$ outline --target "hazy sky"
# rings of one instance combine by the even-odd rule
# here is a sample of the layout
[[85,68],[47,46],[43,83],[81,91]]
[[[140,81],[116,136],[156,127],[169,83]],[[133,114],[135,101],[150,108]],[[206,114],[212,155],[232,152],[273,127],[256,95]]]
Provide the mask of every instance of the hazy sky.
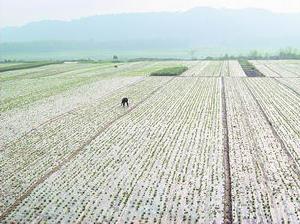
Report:
[[52,19],[67,20],[99,14],[117,13],[124,12],[165,11],[180,11],[199,6],[208,6],[218,8],[242,8],[253,7],[266,9],[277,12],[300,12],[300,0],[0,0],[0,27],[22,25],[29,22],[47,19]]

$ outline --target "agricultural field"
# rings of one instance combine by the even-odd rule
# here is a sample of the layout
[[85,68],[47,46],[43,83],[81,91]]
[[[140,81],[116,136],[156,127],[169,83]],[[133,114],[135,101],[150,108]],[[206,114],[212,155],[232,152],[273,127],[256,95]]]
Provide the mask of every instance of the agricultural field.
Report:
[[24,63],[0,63],[0,68],[8,68],[14,66],[21,65]]
[[300,78],[300,65],[299,61],[293,60],[286,61],[282,60],[279,60],[275,61],[251,61],[252,64],[267,77],[277,77],[286,78],[290,77],[295,78]]
[[57,64],[60,62],[50,61],[39,61],[37,62],[6,62],[8,63],[1,62],[0,65],[0,72],[10,71],[14,71],[16,70],[32,68],[44,66],[53,64]]
[[[249,78],[238,61],[141,61],[143,62],[55,64],[0,73],[1,90],[0,121],[0,223],[216,223],[300,223],[300,80],[295,74],[300,73],[300,61],[249,61],[263,76],[255,77],[255,71]],[[163,76],[165,72],[180,67],[186,69],[176,76]],[[129,97],[129,107],[121,107],[122,97]],[[161,76],[150,76],[153,72]]]
[[182,75],[184,76],[188,76],[217,77],[246,77],[246,75],[238,62],[239,61],[200,61],[190,68],[187,72]]

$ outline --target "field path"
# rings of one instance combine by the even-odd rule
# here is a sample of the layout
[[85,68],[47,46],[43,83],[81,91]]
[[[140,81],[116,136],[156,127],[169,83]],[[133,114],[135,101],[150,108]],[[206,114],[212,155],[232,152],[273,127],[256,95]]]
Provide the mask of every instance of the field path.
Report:
[[225,184],[224,207],[224,223],[226,224],[233,223],[232,214],[232,203],[231,182],[231,173],[230,162],[229,149],[230,151],[229,144],[228,132],[227,113],[226,97],[225,92],[225,84],[223,76],[221,79],[221,87],[222,93],[221,91],[222,103],[222,117],[223,133],[224,161]]

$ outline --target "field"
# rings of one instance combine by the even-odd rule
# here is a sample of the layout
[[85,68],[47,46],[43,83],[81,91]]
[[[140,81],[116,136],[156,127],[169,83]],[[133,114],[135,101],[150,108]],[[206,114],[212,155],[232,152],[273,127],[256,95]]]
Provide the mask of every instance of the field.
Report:
[[255,65],[265,76],[270,77],[286,77],[295,78],[300,77],[300,65],[299,61],[292,61],[294,60],[287,61],[283,61],[277,60],[279,61],[252,61],[253,65]]
[[53,64],[57,64],[60,62],[44,61],[40,61],[36,62],[30,62],[8,63],[0,63],[0,72],[10,71],[24,69],[39,67]]
[[[55,64],[32,68],[1,72],[0,137],[0,223],[35,223],[300,223],[300,61],[249,61],[263,76],[255,77],[257,73],[246,74],[238,61],[175,61],[153,62],[144,61],[127,63],[95,63]],[[189,69],[179,76],[149,76],[154,72],[185,65]],[[129,107],[121,107],[121,98],[129,97]]]

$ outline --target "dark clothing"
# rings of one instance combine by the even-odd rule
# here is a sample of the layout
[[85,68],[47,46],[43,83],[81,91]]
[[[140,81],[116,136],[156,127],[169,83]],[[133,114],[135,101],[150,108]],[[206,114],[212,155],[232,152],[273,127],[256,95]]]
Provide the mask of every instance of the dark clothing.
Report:
[[124,108],[126,103],[127,107],[129,106],[128,99],[129,98],[123,98],[121,103]]

